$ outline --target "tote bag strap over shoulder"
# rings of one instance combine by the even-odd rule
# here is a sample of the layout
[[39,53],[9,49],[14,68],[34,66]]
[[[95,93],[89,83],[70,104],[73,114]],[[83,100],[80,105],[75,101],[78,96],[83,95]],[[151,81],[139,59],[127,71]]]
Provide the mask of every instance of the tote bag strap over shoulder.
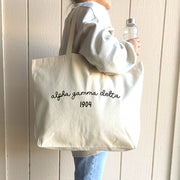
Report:
[[69,30],[69,34],[68,32],[69,36],[66,50],[66,54],[71,54],[72,53],[72,49],[74,36],[75,30],[76,20],[78,12],[76,8],[74,8],[71,13],[71,16]]

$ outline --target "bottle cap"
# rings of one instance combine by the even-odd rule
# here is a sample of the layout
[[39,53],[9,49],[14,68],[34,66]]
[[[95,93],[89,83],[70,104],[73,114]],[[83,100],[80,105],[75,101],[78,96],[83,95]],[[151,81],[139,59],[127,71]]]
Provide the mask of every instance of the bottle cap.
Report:
[[134,18],[130,18],[126,20],[126,25],[129,26],[134,26],[136,22]]

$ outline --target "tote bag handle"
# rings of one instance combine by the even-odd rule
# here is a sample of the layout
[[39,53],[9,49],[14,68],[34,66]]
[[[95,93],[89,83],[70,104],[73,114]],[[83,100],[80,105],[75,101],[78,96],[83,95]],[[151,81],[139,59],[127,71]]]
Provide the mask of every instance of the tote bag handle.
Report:
[[69,54],[73,53],[72,52],[73,41],[74,37],[75,29],[77,14],[76,7],[75,10],[74,8],[71,14],[71,17],[69,29],[69,34],[68,32],[69,36],[66,50],[66,55]]

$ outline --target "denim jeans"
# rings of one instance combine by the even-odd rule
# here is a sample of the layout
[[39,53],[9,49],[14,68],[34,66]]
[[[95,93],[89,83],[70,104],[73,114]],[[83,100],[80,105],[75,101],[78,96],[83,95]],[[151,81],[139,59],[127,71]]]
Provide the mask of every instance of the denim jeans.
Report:
[[103,173],[105,164],[107,157],[107,151],[106,151],[93,155],[85,157],[74,157],[75,171],[74,176],[75,174],[75,180],[102,180]]

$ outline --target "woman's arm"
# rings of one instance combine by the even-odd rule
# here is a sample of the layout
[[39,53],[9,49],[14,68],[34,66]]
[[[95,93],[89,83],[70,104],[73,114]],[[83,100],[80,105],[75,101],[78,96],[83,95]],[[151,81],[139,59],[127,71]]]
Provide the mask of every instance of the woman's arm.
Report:
[[114,30],[114,29],[110,27],[108,28],[104,28],[104,25],[98,22],[95,21],[97,20],[93,20],[89,22],[83,22],[77,31],[77,36],[80,37],[80,42],[79,53],[81,54],[92,64],[101,72],[107,73],[110,74],[120,74],[126,72],[132,68],[135,65],[137,57],[135,50],[133,46],[130,42],[124,41],[120,41],[115,37],[111,34]]

